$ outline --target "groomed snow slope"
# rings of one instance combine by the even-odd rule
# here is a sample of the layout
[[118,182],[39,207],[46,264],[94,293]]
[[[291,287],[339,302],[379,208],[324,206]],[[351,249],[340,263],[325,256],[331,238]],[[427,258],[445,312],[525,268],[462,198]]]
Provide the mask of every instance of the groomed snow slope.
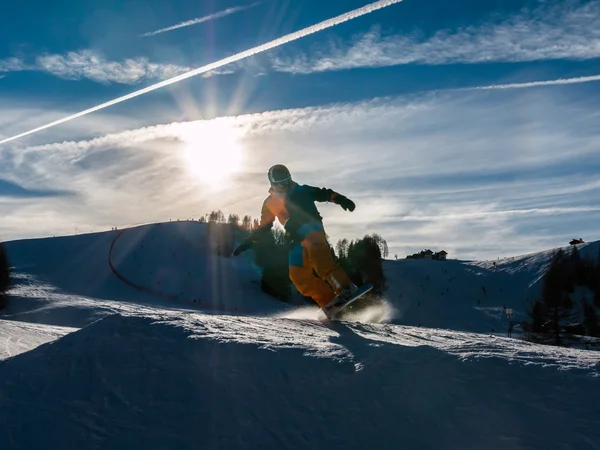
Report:
[[[402,448],[437,449],[600,449],[600,411],[594,399],[600,397],[600,352],[540,346],[501,336],[502,316],[503,306],[516,308],[539,287],[536,283],[551,252],[515,258],[493,266],[492,262],[402,260],[385,262],[389,300],[397,314],[386,324],[319,322],[316,306],[284,304],[259,292],[259,272],[249,252],[238,258],[217,257],[204,224],[184,222],[137,227],[125,231],[7,243],[7,250],[16,275],[8,309],[0,313],[0,377],[0,449],[98,448],[107,449],[277,448],[328,449]],[[171,295],[163,296],[140,292],[117,278],[108,265],[108,253],[113,243],[112,263],[127,280]],[[584,247],[597,255],[598,242]]]
[[0,320],[0,361],[30,350],[42,344],[53,341],[71,332],[77,331],[77,328],[63,327],[17,321]]
[[[533,299],[539,298],[541,278],[551,261],[555,248],[540,252],[492,261],[471,261],[449,260],[445,261],[404,259],[395,261],[384,261],[384,269],[389,288],[387,294],[388,301],[394,304],[397,311],[395,323],[438,328],[446,328],[468,331],[506,334],[510,320],[519,321],[528,320],[527,311]],[[586,256],[597,257],[600,249],[600,240],[595,242],[578,245],[578,249],[582,257]],[[506,309],[512,310],[513,318],[507,319]],[[562,247],[565,252],[570,252],[572,247]]]
[[[214,240],[207,232],[207,226],[198,222],[172,222],[135,227],[125,230],[46,239],[23,240],[6,243],[7,252],[17,272],[17,283],[11,294],[19,298],[13,301],[9,313],[12,318],[56,325],[81,327],[114,310],[115,300],[135,306],[139,305],[199,310],[206,312],[246,315],[262,315],[295,307],[295,302],[285,305],[260,291],[260,270],[252,261],[252,251],[235,258],[218,257],[214,251]],[[388,282],[387,299],[396,314],[391,323],[479,332],[507,334],[508,322],[504,308],[513,309],[513,320],[525,320],[529,301],[538,295],[540,278],[551,259],[553,249],[542,252],[494,261],[456,261],[412,260],[384,261],[384,269]],[[113,267],[128,281],[163,295],[150,294],[131,287],[115,276],[108,263],[110,247]],[[597,255],[600,245],[599,241],[578,246],[582,255]]]
[[[128,304],[175,308],[189,308],[206,311],[246,314],[262,314],[266,311],[279,311],[282,303],[260,291],[260,270],[251,260],[251,253],[237,259],[218,256],[214,251],[214,240],[208,233],[206,224],[191,221],[144,225],[123,230],[62,237],[14,241],[5,243],[7,253],[16,273],[16,283],[11,292],[14,298],[7,314],[20,314],[20,320],[39,321],[65,326],[64,318],[68,316],[69,325],[80,327],[97,319],[110,310],[115,300]],[[45,314],[31,314],[48,304],[66,309],[58,315],[47,309]],[[113,267],[125,280],[152,292],[140,291],[123,282],[113,273],[109,264],[109,253]]]
[[600,353],[533,346],[503,338],[448,331],[443,332],[394,325],[336,324],[329,326],[313,321],[170,313],[154,316],[111,315],[57,341],[18,356],[0,366],[0,421],[3,425],[0,448],[25,450],[53,448],[168,449],[216,448],[362,449],[534,449],[600,448],[600,432],[597,399],[600,389],[598,379]]

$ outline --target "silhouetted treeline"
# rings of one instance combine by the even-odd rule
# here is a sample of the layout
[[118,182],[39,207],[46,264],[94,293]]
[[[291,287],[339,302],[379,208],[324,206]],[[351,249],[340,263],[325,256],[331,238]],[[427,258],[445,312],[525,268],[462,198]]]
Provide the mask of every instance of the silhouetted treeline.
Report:
[[[584,335],[600,337],[600,324],[598,312],[600,308],[600,253],[596,259],[589,257],[581,257],[578,247],[574,246],[570,254],[561,249],[557,250],[554,254],[550,265],[542,280],[540,298],[535,300],[529,312],[531,335],[532,340],[558,345],[565,343],[565,339],[573,339],[574,335]],[[586,288],[590,291],[579,300],[573,295],[577,287]]]
[[220,209],[200,217],[198,222],[205,223],[229,224],[236,228],[239,228],[246,231],[253,231],[257,229],[260,222],[258,218],[253,218],[248,215],[244,216],[241,220],[237,214],[230,214],[225,220],[225,215]]
[[373,293],[379,295],[383,294],[386,288],[386,281],[383,270],[382,261],[388,254],[388,249],[387,242],[378,234],[365,235],[362,239],[349,241],[346,239],[339,240],[336,245],[337,259],[339,263],[349,275],[355,284],[360,285],[366,283],[370,283],[374,285]]
[[0,245],[0,310],[6,307],[8,303],[8,297],[6,293],[10,285],[11,277],[9,260],[4,246],[1,242]]
[[[382,295],[386,288],[382,264],[382,259],[388,256],[388,248],[387,243],[379,234],[370,234],[361,239],[349,241],[345,239],[340,240],[336,246],[337,254],[332,247],[332,255],[347,272],[356,285],[361,285],[368,282],[374,285],[373,295]],[[266,233],[253,248],[256,263],[262,268],[261,289],[270,295],[283,301],[289,300],[294,291],[289,276],[289,256],[290,243],[286,241],[284,231],[278,228],[274,228],[271,233]],[[235,214],[231,214],[227,217],[220,211],[213,211],[199,218],[201,223],[208,223],[211,237],[216,244],[217,253],[224,256],[230,255],[234,248],[236,243],[240,243],[259,227],[259,219],[247,215],[242,218]]]

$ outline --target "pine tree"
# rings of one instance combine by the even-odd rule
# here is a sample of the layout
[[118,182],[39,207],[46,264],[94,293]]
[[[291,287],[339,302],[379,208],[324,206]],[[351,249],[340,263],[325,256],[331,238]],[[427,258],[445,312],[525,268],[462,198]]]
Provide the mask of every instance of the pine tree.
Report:
[[573,312],[574,303],[569,294],[572,287],[572,281],[566,268],[564,251],[560,249],[554,255],[550,266],[543,279],[542,285],[541,300],[543,304],[544,315],[554,339],[553,343],[558,346],[561,342],[561,328],[573,319],[575,315]]
[[247,231],[251,231],[252,227],[252,217],[248,215],[245,215],[242,220],[242,229],[246,230]]
[[569,275],[573,277],[574,284],[579,285],[584,285],[586,282],[586,266],[585,261],[581,258],[580,253],[577,246],[573,246],[570,257],[569,265],[570,265],[569,271]]
[[5,249],[4,244],[0,243],[0,310],[4,309],[8,303],[8,296],[6,293],[10,285],[11,279],[11,275],[10,266],[7,253]]
[[336,251],[338,260],[343,260],[347,258],[348,254],[348,248],[349,244],[348,239],[345,238],[338,241],[336,245]]
[[373,293],[382,295],[386,288],[385,284],[386,280],[383,271],[381,251],[376,239],[372,236],[366,235],[364,238],[355,242],[353,241],[349,244],[347,257],[343,266],[356,284],[370,283],[374,285]]
[[600,308],[600,248],[599,253],[591,268],[588,286],[592,291],[594,295],[594,303],[596,307]]
[[584,298],[583,301],[583,311],[584,315],[583,324],[585,328],[587,335],[596,337],[600,337],[600,316],[595,305],[591,302]]
[[543,304],[540,300],[536,301],[535,302],[530,314],[532,318],[531,327],[531,331],[535,333],[541,333],[543,330],[544,320],[545,322]]
[[229,214],[227,221],[227,223],[233,225],[234,227],[238,227],[240,222],[240,219],[238,215],[236,214]]
[[381,255],[383,258],[387,258],[387,257],[389,253],[387,242],[383,239],[381,235],[375,233],[371,235],[371,237],[379,247]]

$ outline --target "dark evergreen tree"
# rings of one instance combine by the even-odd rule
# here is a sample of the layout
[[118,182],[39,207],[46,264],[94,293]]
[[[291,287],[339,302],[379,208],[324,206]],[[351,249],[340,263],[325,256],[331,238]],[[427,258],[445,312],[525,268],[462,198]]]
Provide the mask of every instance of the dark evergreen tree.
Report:
[[371,235],[371,238],[375,241],[378,246],[379,247],[382,258],[387,258],[387,257],[389,253],[387,242],[383,239],[381,235],[375,233]]
[[236,214],[230,214],[228,217],[227,223],[237,227],[239,226],[240,220],[239,216]]
[[594,297],[594,305],[598,308],[600,308],[600,249],[599,253],[591,268],[590,272],[589,281],[589,286],[593,293]]
[[216,210],[218,211],[213,211],[209,214],[208,218],[208,222],[211,223],[221,223],[225,222],[224,215],[221,210]]
[[252,229],[252,217],[246,214],[242,220],[242,229],[249,231]]
[[532,319],[531,324],[531,331],[534,333],[539,333],[543,332],[543,328],[545,320],[544,313],[543,303],[539,300],[534,303],[533,307],[530,312],[530,315]]
[[574,283],[570,278],[565,261],[565,255],[563,250],[559,249],[554,255],[551,264],[542,281],[541,300],[543,305],[545,324],[545,331],[553,335],[553,342],[556,346],[561,344],[561,329],[566,325],[570,324],[576,315],[573,313],[574,303],[570,295],[572,291]]
[[0,310],[5,308],[8,304],[8,298],[7,291],[10,285],[11,279],[11,274],[9,261],[8,256],[6,252],[4,244],[0,243]]
[[583,303],[583,317],[584,315],[583,323],[587,335],[596,337],[600,337],[600,316],[595,305],[591,302],[584,298]]
[[581,258],[580,253],[577,246],[573,246],[570,257],[568,272],[568,275],[573,278],[574,285],[584,285],[586,282],[586,268],[585,261]]
[[383,294],[386,288],[386,281],[383,270],[381,250],[376,238],[372,236],[366,235],[363,239],[351,242],[348,247],[348,252],[347,257],[340,262],[342,266],[347,272],[355,284],[360,285],[366,283],[370,283],[374,285],[373,293],[378,295]]
[[336,255],[338,260],[342,260],[348,257],[348,251],[349,243],[348,239],[344,238],[344,239],[339,240],[336,245],[336,251],[337,255]]

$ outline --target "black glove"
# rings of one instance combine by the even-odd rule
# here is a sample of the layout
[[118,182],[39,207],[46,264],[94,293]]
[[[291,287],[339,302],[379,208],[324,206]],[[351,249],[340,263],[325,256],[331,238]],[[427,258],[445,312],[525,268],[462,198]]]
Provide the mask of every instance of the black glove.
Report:
[[336,203],[340,205],[344,210],[354,211],[355,207],[355,203],[346,197],[341,195],[336,198]]
[[246,241],[239,246],[233,251],[232,256],[237,256],[248,249],[250,247],[250,243]]

